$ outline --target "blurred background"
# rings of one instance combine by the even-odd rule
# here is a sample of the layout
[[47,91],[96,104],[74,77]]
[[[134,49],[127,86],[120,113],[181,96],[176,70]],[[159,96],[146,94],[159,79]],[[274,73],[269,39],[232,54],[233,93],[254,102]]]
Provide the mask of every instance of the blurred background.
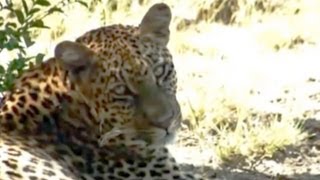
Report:
[[[299,179],[319,179],[320,141],[320,66],[320,0],[142,0],[11,0],[0,0],[0,93],[10,89],[13,79],[26,69],[52,56],[55,45],[62,40],[73,40],[87,31],[98,27],[116,24],[138,25],[145,12],[155,3],[164,2],[170,6],[173,16],[170,28],[171,36],[168,46],[173,55],[178,77],[179,90],[177,94],[183,111],[184,121],[173,153],[179,160],[190,164],[217,169],[224,167],[235,169],[247,169],[243,179],[260,179],[274,177],[281,179],[283,175],[295,177]],[[233,179],[239,179],[238,175],[233,174]],[[298,153],[293,157],[289,156],[290,153]],[[310,150],[304,153],[303,148]],[[200,155],[195,157],[194,152]]]

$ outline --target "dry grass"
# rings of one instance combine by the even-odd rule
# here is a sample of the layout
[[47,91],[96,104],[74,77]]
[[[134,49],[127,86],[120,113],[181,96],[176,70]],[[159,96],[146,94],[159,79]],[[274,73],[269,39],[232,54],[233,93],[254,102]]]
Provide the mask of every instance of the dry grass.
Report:
[[[179,91],[178,96],[181,103],[185,118],[189,120],[193,135],[197,136],[205,147],[217,152],[220,158],[225,162],[235,160],[239,156],[246,157],[250,160],[260,157],[270,156],[276,151],[292,144],[297,144],[307,135],[302,132],[299,124],[304,117],[305,112],[320,107],[309,100],[309,95],[319,92],[319,85],[309,84],[306,79],[320,77],[319,65],[316,57],[320,57],[319,44],[320,25],[315,24],[320,18],[320,0],[270,0],[198,1],[166,0],[172,9],[174,16],[171,28],[172,34],[169,46],[174,55],[179,79]],[[157,0],[133,1],[127,1],[95,0],[91,5],[91,12],[79,6],[70,7],[64,16],[55,16],[45,20],[52,29],[43,32],[37,37],[38,43],[28,51],[31,53],[41,51],[52,55],[52,50],[56,43],[63,39],[72,39],[93,28],[114,23],[133,24],[138,24],[143,14]],[[0,54],[1,59],[11,54]],[[144,2],[140,6],[138,2]]]

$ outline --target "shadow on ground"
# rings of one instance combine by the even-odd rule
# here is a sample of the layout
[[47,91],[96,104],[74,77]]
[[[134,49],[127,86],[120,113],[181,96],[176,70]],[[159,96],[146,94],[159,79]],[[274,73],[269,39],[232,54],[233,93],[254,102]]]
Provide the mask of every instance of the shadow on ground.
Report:
[[254,170],[245,170],[228,168],[220,169],[214,169],[208,166],[195,166],[188,164],[181,164],[183,170],[188,172],[192,171],[196,173],[202,174],[207,180],[319,180],[320,178],[320,174],[312,174],[306,173],[287,175],[281,175],[279,174],[274,176],[256,171]]
[[245,163],[245,159],[240,159],[236,161],[219,166],[219,169],[215,169],[209,166],[197,166],[189,164],[180,164],[185,172],[195,172],[204,175],[209,180],[320,180],[320,120],[314,119],[307,119],[301,128],[308,134],[308,138],[304,140],[301,144],[293,146],[289,146],[278,152],[271,158],[261,160],[251,167]]

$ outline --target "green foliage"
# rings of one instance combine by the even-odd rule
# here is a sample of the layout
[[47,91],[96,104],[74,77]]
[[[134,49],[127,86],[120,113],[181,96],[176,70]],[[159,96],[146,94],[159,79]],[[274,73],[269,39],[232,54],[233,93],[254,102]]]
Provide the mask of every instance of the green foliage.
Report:
[[86,7],[87,7],[87,3],[83,0],[59,0],[56,4],[52,5],[49,0],[32,0],[31,2],[26,0],[21,0],[19,6],[11,0],[5,0],[5,2],[0,2],[0,11],[9,13],[7,18],[0,16],[0,53],[4,51],[4,50],[18,52],[15,58],[10,60],[7,67],[0,66],[0,93],[12,89],[14,79],[18,77],[23,71],[31,66],[34,61],[37,65],[43,61],[44,53],[39,53],[35,55],[28,55],[26,50],[36,43],[32,37],[32,33],[36,30],[42,30],[50,28],[44,22],[45,18],[55,13],[64,13],[64,9],[65,7],[74,3],[78,3]]

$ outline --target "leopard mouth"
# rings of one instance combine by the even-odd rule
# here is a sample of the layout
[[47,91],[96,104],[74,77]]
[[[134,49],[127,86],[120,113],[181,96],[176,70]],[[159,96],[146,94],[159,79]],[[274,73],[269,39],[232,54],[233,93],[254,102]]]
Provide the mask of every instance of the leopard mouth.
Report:
[[131,123],[129,123],[119,127],[115,127],[106,133],[102,135],[99,142],[100,146],[109,145],[113,146],[118,144],[111,143],[111,145],[110,142],[114,142],[114,139],[128,139],[126,140],[120,140],[118,145],[122,144],[126,146],[135,146],[139,147],[154,146],[164,146],[164,145],[173,143],[175,139],[177,130],[179,123],[175,123],[180,121],[175,120],[173,124],[171,126],[166,129],[160,128],[155,126],[151,126],[142,128],[136,128],[136,126]]

